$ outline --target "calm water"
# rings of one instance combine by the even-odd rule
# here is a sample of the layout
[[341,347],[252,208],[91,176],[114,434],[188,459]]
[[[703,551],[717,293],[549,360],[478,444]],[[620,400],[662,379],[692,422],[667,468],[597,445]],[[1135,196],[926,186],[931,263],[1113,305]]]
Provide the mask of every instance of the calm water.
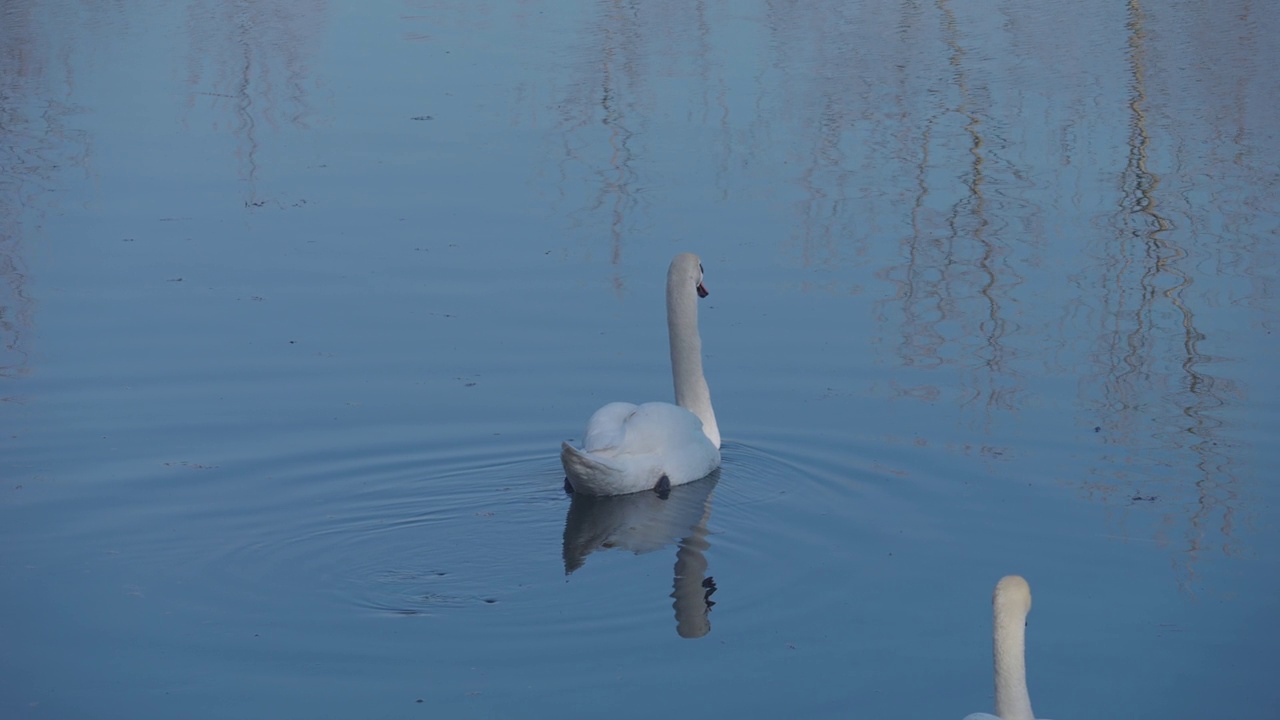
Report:
[[[0,8],[0,718],[953,717],[991,708],[990,591],[1001,574],[1025,574],[1036,597],[1028,631],[1029,682],[1036,711],[1051,718],[1267,718],[1280,704],[1280,549],[1278,315],[1280,12],[1272,3],[470,2],[13,2]],[[670,398],[662,284],[671,255],[700,252],[712,295],[701,306],[707,370],[725,443],[723,469],[661,502],[651,495],[571,502],[563,492],[557,450],[604,401]]]

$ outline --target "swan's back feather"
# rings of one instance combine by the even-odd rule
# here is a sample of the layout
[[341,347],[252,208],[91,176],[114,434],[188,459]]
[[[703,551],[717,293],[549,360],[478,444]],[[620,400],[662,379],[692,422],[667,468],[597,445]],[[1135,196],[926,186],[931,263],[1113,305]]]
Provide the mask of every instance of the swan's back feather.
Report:
[[719,452],[702,430],[702,421],[687,409],[668,403],[655,402],[638,405],[616,402],[604,406],[593,415],[589,422],[582,450],[563,443],[561,458],[568,479],[575,491],[593,495],[617,495],[653,489],[663,475],[674,486],[694,481],[706,476],[720,464]]
[[624,443],[626,422],[639,408],[636,404],[624,402],[612,402],[598,409],[588,421],[582,449],[588,452],[599,452],[618,447]]

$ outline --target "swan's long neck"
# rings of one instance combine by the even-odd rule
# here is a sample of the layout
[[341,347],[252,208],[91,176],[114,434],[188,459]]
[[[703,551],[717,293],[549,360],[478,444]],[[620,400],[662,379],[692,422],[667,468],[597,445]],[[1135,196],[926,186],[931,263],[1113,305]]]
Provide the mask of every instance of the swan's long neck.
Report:
[[997,600],[994,610],[994,658],[996,714],[1003,720],[1034,720],[1026,681],[1025,664],[1025,631],[1026,613],[1004,605]]
[[696,273],[685,267],[676,259],[669,271],[667,289],[667,302],[670,348],[676,403],[692,412],[701,419],[704,432],[716,447],[720,447],[721,440],[702,366],[701,343],[698,328],[696,287],[698,280]]

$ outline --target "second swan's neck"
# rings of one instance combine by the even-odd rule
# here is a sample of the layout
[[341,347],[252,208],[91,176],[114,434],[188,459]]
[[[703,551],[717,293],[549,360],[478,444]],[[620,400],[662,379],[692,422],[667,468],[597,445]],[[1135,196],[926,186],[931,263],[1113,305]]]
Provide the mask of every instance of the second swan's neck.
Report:
[[[692,412],[702,421],[704,432],[716,448],[720,448],[720,435],[711,402],[710,393],[703,372],[700,336],[698,331],[696,286],[698,282],[698,263],[692,256],[680,256],[673,262],[669,271],[667,287],[667,303],[670,349],[676,404]],[[686,257],[692,258],[692,267],[687,267]]]
[[994,634],[993,638],[995,681],[996,713],[1003,720],[1034,720],[1026,681],[1025,664],[1025,633],[1026,613],[1007,606],[997,597],[994,610]]

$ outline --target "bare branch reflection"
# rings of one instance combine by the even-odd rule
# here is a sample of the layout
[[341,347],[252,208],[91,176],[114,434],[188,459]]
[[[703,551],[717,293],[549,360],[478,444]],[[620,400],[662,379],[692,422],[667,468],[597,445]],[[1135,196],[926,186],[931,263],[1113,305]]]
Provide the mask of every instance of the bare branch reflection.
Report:
[[[1015,361],[1020,354],[1008,341],[1018,327],[1007,315],[1015,294],[1025,281],[1014,260],[1035,246],[1025,242],[1020,248],[1011,247],[1006,213],[1025,211],[1024,204],[1007,202],[1013,186],[1023,183],[1020,170],[1001,153],[1013,146],[996,111],[982,66],[970,57],[969,38],[962,26],[973,18],[957,15],[950,3],[941,0],[932,7],[937,34],[927,36],[919,26],[929,18],[916,12],[901,32],[940,45],[942,53],[921,55],[904,50],[905,62],[920,66],[903,73],[901,96],[929,98],[921,107],[908,109],[918,124],[902,145],[902,200],[909,208],[909,233],[900,240],[898,259],[877,274],[897,288],[894,296],[877,304],[882,322],[898,316],[896,352],[902,366],[925,372],[950,367],[963,385],[956,400],[963,408],[976,410],[986,426],[994,410],[1011,411],[1019,408],[1026,384]],[[898,397],[935,401],[943,397],[942,389],[930,382],[898,387]],[[923,78],[932,80],[925,88],[911,88]],[[922,66],[936,56],[934,67]],[[995,190],[995,203],[988,197]]]
[[75,77],[66,46],[57,46],[50,24],[57,21],[43,14],[41,4],[30,0],[16,0],[0,7],[0,379],[20,376],[29,372],[30,337],[34,329],[36,302],[29,289],[25,253],[25,235],[28,229],[39,227],[52,201],[51,194],[60,189],[64,168],[78,168],[86,172],[93,147],[87,134],[75,128],[71,118],[81,111],[70,99]]
[[327,0],[272,0],[250,3],[191,0],[187,8],[187,29],[190,46],[186,74],[188,114],[200,103],[227,118],[228,128],[235,137],[241,180],[246,186],[245,207],[259,207],[279,199],[259,196],[264,133],[284,126],[307,130],[314,114],[310,95],[315,82],[310,65],[329,12]]
[[[652,113],[647,85],[647,69],[652,34],[644,22],[645,14],[634,2],[599,2],[584,34],[584,46],[579,48],[573,61],[566,96],[558,102],[559,113],[560,177],[566,180],[581,175],[589,188],[590,206],[569,210],[570,224],[587,239],[602,235],[608,238],[608,254],[616,290],[623,290],[623,279],[618,270],[628,238],[636,229],[633,214],[643,211],[642,173],[635,160],[645,151],[642,142],[646,118]],[[606,226],[601,234],[597,218],[603,219]]]
[[[1246,494],[1240,488],[1247,433],[1229,420],[1258,391],[1229,364],[1256,350],[1231,334],[1245,325],[1264,336],[1275,328],[1280,189],[1275,180],[1277,74],[1257,3],[1233,0],[1214,8],[1150,6],[1134,0],[1118,5],[974,5],[943,0],[881,4],[763,0],[746,23],[726,4],[599,0],[553,29],[568,38],[515,86],[520,119],[553,139],[552,157],[536,173],[567,225],[575,253],[607,259],[620,293],[628,251],[655,226],[678,235],[695,211],[716,219],[764,203],[777,224],[757,231],[751,219],[724,220],[739,237],[707,240],[764,247],[789,274],[784,292],[865,296],[876,321],[868,342],[889,374],[870,381],[894,403],[938,405],[982,437],[922,437],[914,441],[995,462],[1016,454],[990,438],[1033,416],[1055,425],[1028,443],[1054,453],[1061,432],[1090,445],[1064,478],[1129,520],[1162,512],[1161,521],[1140,532],[1176,539],[1185,582],[1208,546],[1238,552]],[[445,16],[460,5],[413,0],[412,7]],[[529,14],[517,20],[520,33],[549,30]],[[840,322],[824,320],[823,332],[841,333]],[[484,27],[502,19],[484,13]]]
[[[1237,495],[1230,440],[1221,436],[1222,421],[1217,414],[1237,392],[1231,383],[1207,372],[1214,359],[1200,349],[1206,335],[1197,328],[1192,289],[1195,279],[1185,267],[1190,252],[1178,242],[1177,225],[1162,210],[1161,176],[1150,168],[1153,146],[1148,94],[1146,12],[1137,0],[1128,3],[1130,82],[1128,154],[1119,184],[1113,241],[1103,248],[1103,260],[1098,268],[1102,317],[1107,319],[1093,356],[1098,360],[1090,379],[1101,391],[1101,397],[1086,399],[1104,433],[1103,441],[1117,451],[1100,470],[1120,482],[1114,493],[1122,500],[1165,497],[1165,526],[1184,525],[1179,578],[1187,588],[1196,580],[1196,568],[1211,534],[1216,536],[1214,543],[1230,554],[1233,547]],[[1183,480],[1182,472],[1145,472],[1135,465],[1134,452],[1153,441],[1166,450],[1164,456],[1147,461],[1188,469],[1190,486],[1165,485]],[[1218,527],[1212,534],[1205,526],[1216,518]],[[1163,397],[1153,408],[1152,395]]]

